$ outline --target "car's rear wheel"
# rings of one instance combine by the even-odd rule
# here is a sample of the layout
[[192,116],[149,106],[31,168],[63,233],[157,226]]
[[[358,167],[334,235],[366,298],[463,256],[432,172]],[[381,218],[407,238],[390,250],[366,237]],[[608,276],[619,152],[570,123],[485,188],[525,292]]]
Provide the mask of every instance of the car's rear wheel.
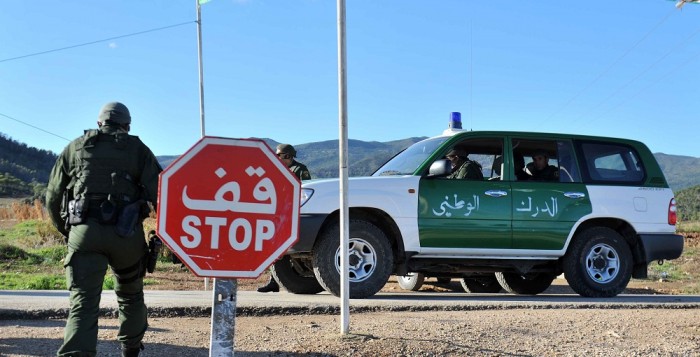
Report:
[[426,277],[420,273],[409,273],[404,276],[397,276],[397,280],[400,287],[405,290],[418,291],[422,286]]
[[541,293],[550,287],[556,275],[549,273],[535,273],[520,275],[522,274],[512,273],[498,272],[494,275],[502,288],[511,293],[517,294],[534,295]]
[[315,294],[324,290],[317,280],[313,272],[313,271],[306,269],[302,263],[290,258],[289,256],[284,256],[272,265],[271,273],[279,284],[289,292],[296,294]]
[[[350,298],[365,298],[376,294],[386,283],[393,270],[394,258],[391,246],[385,234],[376,226],[368,221],[360,220],[350,220],[349,255],[348,259],[349,271]],[[318,281],[325,290],[336,296],[340,296],[340,260],[339,229],[338,224],[334,224],[324,231],[314,247],[313,258],[314,273]]]
[[461,279],[461,283],[462,287],[466,292],[471,293],[498,293],[503,289],[493,273],[488,275],[477,276],[469,277],[465,277]]
[[583,297],[612,297],[617,295],[625,289],[632,275],[633,260],[630,247],[623,237],[615,231],[606,227],[595,227],[586,230],[575,237],[563,259],[563,268],[567,282],[572,289]]

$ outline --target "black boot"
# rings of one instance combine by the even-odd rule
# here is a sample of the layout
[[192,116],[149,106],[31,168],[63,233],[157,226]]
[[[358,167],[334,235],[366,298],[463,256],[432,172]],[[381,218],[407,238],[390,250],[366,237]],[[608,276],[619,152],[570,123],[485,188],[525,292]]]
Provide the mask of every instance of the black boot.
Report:
[[122,346],[122,351],[121,356],[124,357],[138,357],[140,351],[144,349],[144,345],[140,343],[139,346],[126,348],[127,347]]
[[279,292],[279,285],[275,279],[271,276],[269,282],[264,286],[258,288],[257,291],[260,292],[264,293],[269,292]]

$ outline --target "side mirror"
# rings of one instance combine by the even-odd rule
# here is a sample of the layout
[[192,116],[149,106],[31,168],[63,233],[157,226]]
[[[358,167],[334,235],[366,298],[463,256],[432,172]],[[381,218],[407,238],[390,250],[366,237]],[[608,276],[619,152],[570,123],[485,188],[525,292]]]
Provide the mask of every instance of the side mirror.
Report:
[[438,177],[448,175],[451,171],[451,162],[446,159],[440,159],[432,163],[429,169],[428,177]]

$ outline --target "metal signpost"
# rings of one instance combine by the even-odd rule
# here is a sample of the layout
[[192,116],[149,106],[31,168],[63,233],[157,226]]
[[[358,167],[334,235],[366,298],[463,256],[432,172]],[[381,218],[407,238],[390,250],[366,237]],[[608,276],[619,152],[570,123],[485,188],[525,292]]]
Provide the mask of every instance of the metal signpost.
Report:
[[160,174],[157,226],[159,236],[190,270],[199,277],[214,277],[214,281],[210,356],[233,356],[237,282],[236,278],[256,278],[296,242],[298,235],[301,184],[263,141],[210,137],[205,136]]

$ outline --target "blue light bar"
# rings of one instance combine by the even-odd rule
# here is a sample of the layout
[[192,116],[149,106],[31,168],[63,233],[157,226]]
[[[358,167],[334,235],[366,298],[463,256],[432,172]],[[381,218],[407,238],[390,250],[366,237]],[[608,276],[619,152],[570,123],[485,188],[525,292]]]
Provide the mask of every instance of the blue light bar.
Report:
[[448,125],[449,129],[462,129],[461,113],[459,112],[451,112],[450,117],[450,121]]

